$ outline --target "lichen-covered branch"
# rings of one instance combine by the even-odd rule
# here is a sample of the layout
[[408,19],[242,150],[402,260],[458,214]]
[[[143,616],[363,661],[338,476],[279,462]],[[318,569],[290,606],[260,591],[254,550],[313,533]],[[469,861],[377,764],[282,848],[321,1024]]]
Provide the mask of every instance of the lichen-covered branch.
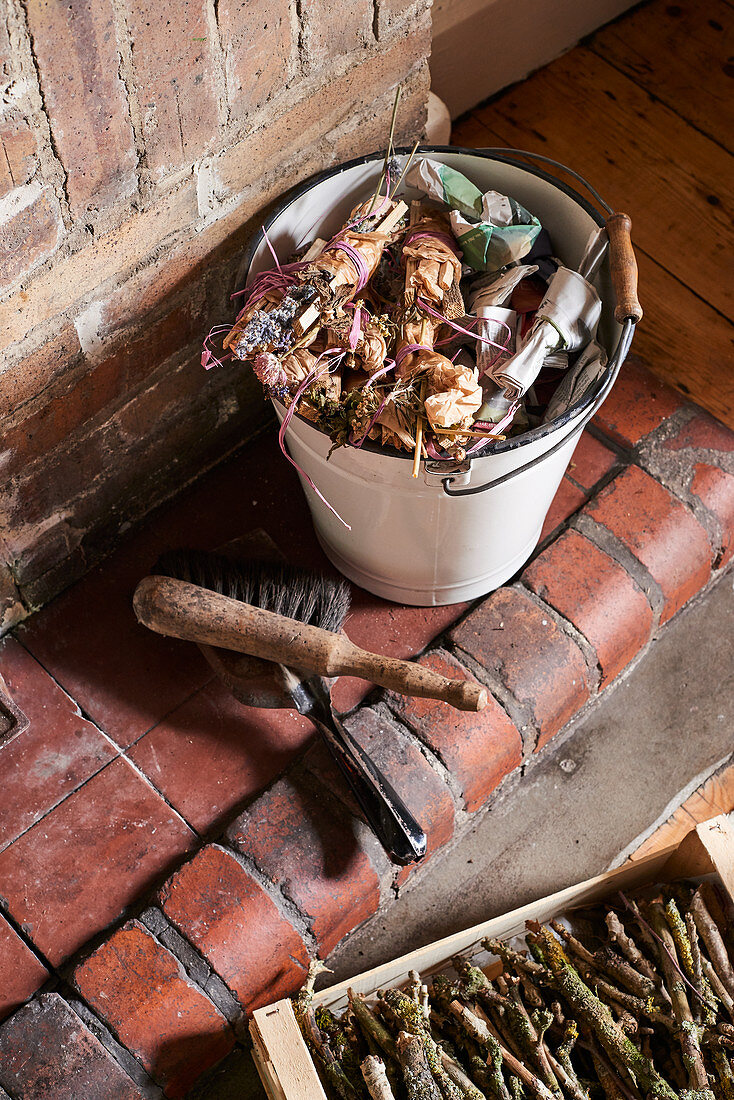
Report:
[[540,940],[544,953],[559,989],[570,1004],[581,1022],[591,1029],[614,1063],[625,1069],[633,1080],[638,1082],[650,1096],[662,1100],[676,1100],[676,1094],[669,1084],[657,1071],[651,1061],[639,1051],[614,1021],[607,1006],[597,998],[580,977],[567,958],[560,943],[549,929],[533,925],[533,932]]
[[710,1100],[714,1100],[700,1045],[701,1029],[695,1022],[691,1011],[683,982],[676,968],[677,961],[675,940],[668,923],[666,910],[658,903],[653,903],[649,909],[651,923],[664,949],[660,954],[660,963],[678,1026],[678,1032],[684,1064],[688,1074],[689,1089],[702,1091],[701,1100],[706,1096]]

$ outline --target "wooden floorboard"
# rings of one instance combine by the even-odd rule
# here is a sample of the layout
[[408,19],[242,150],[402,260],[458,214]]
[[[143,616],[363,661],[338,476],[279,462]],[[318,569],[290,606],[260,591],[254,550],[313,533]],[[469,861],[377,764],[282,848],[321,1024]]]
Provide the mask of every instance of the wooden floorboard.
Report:
[[510,145],[553,156],[587,177],[610,205],[631,215],[637,244],[669,271],[675,272],[688,287],[729,318],[734,317],[734,284],[721,276],[729,263],[731,227],[734,216],[731,156],[685,122],[661,102],[651,102],[648,93],[588,49],[580,47],[556,61],[476,113]]
[[[733,159],[723,146],[732,144],[729,116],[722,111],[723,124],[710,120],[704,133],[704,116],[690,110],[688,84],[700,77],[709,35],[700,27],[694,41],[687,41],[693,16],[688,9],[679,19],[655,0],[597,33],[591,44],[578,47],[457,122],[453,142],[470,147],[503,146],[524,148],[554,157],[585,175],[614,207],[631,213],[640,269],[640,298],[646,313],[636,335],[634,349],[652,370],[734,427],[734,372],[732,368],[734,300]],[[721,0],[709,8],[696,1],[690,6],[702,21],[734,23]],[[667,74],[654,96],[646,87],[659,71]],[[723,79],[717,72],[709,95],[722,95]],[[658,41],[652,29],[658,14],[664,15]],[[721,60],[711,48],[710,68]]]
[[659,98],[683,118],[731,152],[734,148],[734,21],[731,7],[721,0],[691,0],[685,3],[675,4],[654,0],[598,32],[589,43],[591,49]]

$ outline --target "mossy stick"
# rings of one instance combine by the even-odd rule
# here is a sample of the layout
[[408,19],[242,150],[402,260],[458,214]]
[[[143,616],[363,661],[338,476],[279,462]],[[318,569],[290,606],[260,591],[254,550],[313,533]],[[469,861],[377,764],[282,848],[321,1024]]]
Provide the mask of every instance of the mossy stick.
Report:
[[606,914],[605,920],[611,941],[615,944],[636,970],[648,978],[659,988],[662,984],[662,979],[652,963],[642,952],[633,938],[627,931],[624,925],[616,912],[612,910]]
[[441,1093],[428,1065],[425,1049],[419,1035],[402,1031],[398,1035],[396,1042],[398,1056],[403,1073],[408,1100],[442,1100]]
[[658,903],[653,903],[649,908],[650,919],[653,929],[661,941],[660,962],[667,988],[671,998],[674,1014],[678,1027],[678,1034],[683,1060],[688,1076],[690,1090],[700,1090],[702,1100],[706,1097],[714,1100],[713,1094],[710,1090],[708,1074],[705,1067],[700,1043],[701,1027],[695,1023],[686,994],[685,986],[677,969],[678,962],[674,938],[668,923],[666,910]]
[[451,1003],[451,1011],[463,1024],[472,1036],[488,1053],[492,1059],[496,1043],[500,1050],[504,1063],[510,1072],[517,1076],[537,1100],[556,1100],[555,1095],[545,1085],[536,1074],[511,1053],[486,1022],[482,1020],[466,1006],[457,1000]]
[[659,1074],[650,1060],[641,1054],[613,1019],[609,1008],[588,988],[568,959],[560,943],[549,929],[530,922],[531,934],[539,940],[546,960],[560,991],[569,1003],[579,1021],[593,1032],[614,1063],[623,1067],[630,1076],[640,1084],[650,1097],[656,1100],[677,1100],[675,1092],[664,1078]]
[[719,978],[731,997],[734,998],[734,970],[729,959],[728,953],[720,932],[707,907],[700,888],[694,894],[689,907],[694,917],[697,928],[706,948],[711,962]]

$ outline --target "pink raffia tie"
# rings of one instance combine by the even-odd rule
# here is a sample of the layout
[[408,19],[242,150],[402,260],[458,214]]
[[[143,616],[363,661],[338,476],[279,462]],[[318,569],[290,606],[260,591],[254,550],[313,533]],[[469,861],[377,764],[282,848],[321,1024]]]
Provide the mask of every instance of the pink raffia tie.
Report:
[[[418,298],[417,302],[421,308],[435,318],[441,321],[457,332],[498,349],[497,355],[488,363],[482,373],[487,373],[508,349],[509,342],[513,336],[510,328],[505,322],[497,320],[494,323],[507,330],[507,340],[505,344],[500,344],[481,334],[465,328],[450,320],[435,310],[422,298]],[[472,324],[477,324],[482,318],[475,317],[470,319]],[[437,347],[450,342],[451,338],[438,342]]]
[[[510,426],[518,409],[521,401],[519,399],[510,406],[502,420],[495,424],[483,421],[474,421],[474,427],[485,428],[494,435],[501,435],[505,429]],[[487,440],[481,440],[466,449],[466,454],[470,455],[486,445],[486,442],[493,442],[489,436]]]
[[[358,440],[351,440],[352,445],[357,449],[361,448],[385,407],[390,397],[390,392],[386,391],[378,408],[370,420],[366,429],[362,437]],[[370,389],[379,378],[385,375],[394,368],[396,364],[394,360],[389,359],[385,361],[385,365],[378,370],[368,379],[363,388],[366,391]]]
[[215,337],[229,331],[231,326],[227,325],[217,325],[212,328],[205,338],[202,346],[201,363],[202,367],[208,370],[216,366],[223,366],[225,362],[234,358],[233,353],[229,352],[220,359],[214,353],[208,346],[210,341]]
[[366,429],[362,437],[357,440],[351,440],[352,445],[357,449],[361,448],[367,439],[372,429],[382,413],[389,399],[389,393],[386,393],[376,411],[370,420]]
[[395,357],[395,366],[398,371],[405,358],[414,353],[425,350],[432,353],[434,350],[431,346],[420,344],[411,344],[405,345],[398,350]]
[[[507,351],[507,346],[499,344],[492,340],[477,333],[471,331],[459,325],[455,322],[447,318],[432,307],[423,298],[418,298],[417,303],[421,309],[458,332],[499,349],[502,351]],[[505,322],[497,321],[496,323],[507,329],[508,335],[508,340],[511,335],[511,331],[509,327]],[[476,323],[482,318],[472,318],[472,323]]]
[[363,314],[367,317],[367,311],[351,302],[347,303],[345,308],[354,310],[354,315],[349,334],[348,341],[351,351],[355,351],[362,334],[363,320]]
[[363,388],[366,390],[372,387],[378,379],[386,374],[396,366],[396,361],[391,359],[385,359],[385,365],[373,373],[366,382]]
[[357,275],[357,284],[354,291],[355,294],[359,293],[366,285],[369,279],[370,274],[369,269],[364,259],[357,249],[347,242],[338,238],[331,241],[324,247],[323,252],[340,250],[344,252],[351,261]]

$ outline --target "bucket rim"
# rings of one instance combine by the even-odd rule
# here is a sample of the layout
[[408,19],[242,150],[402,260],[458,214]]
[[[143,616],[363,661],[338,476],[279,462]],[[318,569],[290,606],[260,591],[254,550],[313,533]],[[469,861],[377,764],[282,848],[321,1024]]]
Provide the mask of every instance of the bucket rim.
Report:
[[[276,219],[299,198],[325,181],[361,165],[384,159],[384,150],[360,156],[322,170],[286,191],[250,239],[244,251],[240,267],[243,283],[247,282],[254,257]],[[541,424],[509,439],[490,444],[479,453],[470,456],[472,461],[511,451],[530,442],[543,439],[576,419],[595,402],[609,375],[615,368],[620,342],[610,354],[603,374],[594,388],[552,421]],[[465,154],[483,160],[497,161],[519,169],[552,185],[574,200],[594,221],[602,229],[606,220],[590,201],[568,184],[542,168],[524,163],[513,156],[455,145],[419,145],[415,151],[415,155],[432,152]],[[366,440],[360,449],[370,452],[386,454],[413,462],[413,455],[393,447],[388,447]],[[399,146],[394,149],[395,155],[408,155],[413,151],[412,146]],[[318,431],[310,421],[296,412],[293,416]]]

